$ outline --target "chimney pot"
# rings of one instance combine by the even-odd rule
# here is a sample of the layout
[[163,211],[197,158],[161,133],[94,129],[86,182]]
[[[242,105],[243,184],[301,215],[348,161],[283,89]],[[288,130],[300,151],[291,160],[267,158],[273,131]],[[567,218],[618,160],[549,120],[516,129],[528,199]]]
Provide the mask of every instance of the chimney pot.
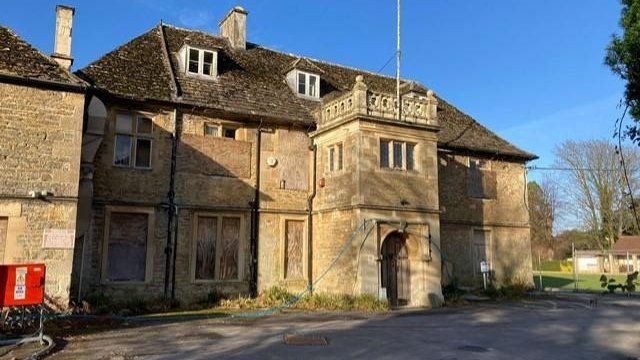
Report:
[[75,12],[75,8],[64,5],[56,5],[56,25],[55,34],[54,53],[50,56],[59,63],[63,67],[68,70],[70,70],[73,60],[71,53],[72,30],[73,24],[73,17]]
[[229,40],[233,49],[246,49],[246,20],[248,12],[244,8],[237,6],[232,9],[227,14],[219,23],[220,31],[221,35]]

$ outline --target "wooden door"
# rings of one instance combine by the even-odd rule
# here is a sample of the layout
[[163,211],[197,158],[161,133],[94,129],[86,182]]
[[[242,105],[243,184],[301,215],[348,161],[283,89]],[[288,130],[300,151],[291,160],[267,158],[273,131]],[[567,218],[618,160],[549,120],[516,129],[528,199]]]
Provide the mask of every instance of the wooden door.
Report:
[[382,258],[382,264],[381,279],[382,287],[386,288],[387,298],[393,307],[404,306],[410,303],[410,273],[408,253],[406,245],[406,239],[400,234],[393,233],[384,242],[381,250]]

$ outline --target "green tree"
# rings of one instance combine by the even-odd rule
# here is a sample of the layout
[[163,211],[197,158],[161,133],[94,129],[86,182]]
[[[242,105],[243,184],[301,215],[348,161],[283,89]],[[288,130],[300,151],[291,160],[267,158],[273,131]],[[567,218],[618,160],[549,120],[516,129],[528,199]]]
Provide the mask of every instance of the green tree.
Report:
[[620,22],[623,32],[622,36],[613,34],[611,42],[607,49],[605,63],[618,75],[627,82],[625,94],[626,104],[629,108],[629,112],[635,121],[635,125],[629,127],[627,133],[634,142],[640,142],[640,127],[638,124],[640,121],[640,0],[620,0],[623,7]]
[[544,260],[550,260],[555,258],[555,254],[556,246],[553,234],[553,227],[558,205],[558,199],[556,187],[549,181],[538,183],[533,181],[528,183],[528,201],[530,218],[532,251],[535,257],[539,257]]

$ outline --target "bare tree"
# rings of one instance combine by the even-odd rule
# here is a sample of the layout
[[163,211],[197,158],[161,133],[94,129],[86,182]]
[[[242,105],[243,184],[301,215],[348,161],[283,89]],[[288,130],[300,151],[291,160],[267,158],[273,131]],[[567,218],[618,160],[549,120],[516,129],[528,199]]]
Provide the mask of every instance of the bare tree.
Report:
[[549,178],[545,178],[542,182],[529,182],[528,187],[528,198],[531,232],[531,240],[533,253],[543,259],[547,260],[554,259],[556,254],[556,240],[554,236],[554,225],[557,219],[560,206],[557,184]]
[[[603,140],[589,140],[587,141],[566,141],[555,149],[556,166],[563,169],[568,169],[568,176],[562,177],[562,191],[566,198],[569,209],[583,225],[584,230],[588,232],[593,244],[602,249],[609,249],[622,233],[637,232],[633,220],[630,198],[619,155],[615,145]],[[633,194],[639,189],[640,159],[637,147],[623,147],[623,152],[627,166],[627,172]]]

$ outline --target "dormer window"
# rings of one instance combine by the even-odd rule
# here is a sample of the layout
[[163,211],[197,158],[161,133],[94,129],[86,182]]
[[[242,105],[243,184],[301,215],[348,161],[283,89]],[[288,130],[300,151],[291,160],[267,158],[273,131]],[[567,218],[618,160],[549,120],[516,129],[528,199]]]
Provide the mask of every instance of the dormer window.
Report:
[[297,93],[302,96],[305,96],[315,98],[319,98],[320,88],[320,80],[318,75],[313,74],[300,71],[297,71]]
[[217,52],[213,51],[187,47],[185,57],[185,70],[187,74],[194,75],[199,75],[209,77],[215,77],[217,74]]

